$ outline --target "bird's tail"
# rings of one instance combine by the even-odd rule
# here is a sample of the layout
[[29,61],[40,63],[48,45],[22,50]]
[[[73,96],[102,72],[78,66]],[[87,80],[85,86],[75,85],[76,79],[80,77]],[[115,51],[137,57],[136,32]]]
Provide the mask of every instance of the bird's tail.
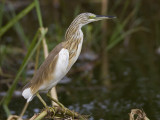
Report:
[[22,95],[26,100],[27,98],[27,101],[18,119],[18,120],[22,120],[22,118],[28,106],[30,101],[33,99],[34,95],[31,90],[30,86],[30,82],[27,84],[26,84],[22,90]]
[[27,98],[27,102],[29,102],[33,99],[34,95],[32,92],[30,86],[29,88],[25,88],[22,93],[22,95],[26,100]]
[[22,95],[26,100],[27,98],[27,102],[30,102],[34,97],[35,96],[33,92],[32,94],[31,86],[31,82],[27,83],[23,88],[22,91]]

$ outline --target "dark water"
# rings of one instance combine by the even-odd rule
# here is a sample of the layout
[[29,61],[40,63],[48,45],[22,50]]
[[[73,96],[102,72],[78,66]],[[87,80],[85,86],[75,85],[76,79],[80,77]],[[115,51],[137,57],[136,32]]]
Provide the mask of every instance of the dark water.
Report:
[[[74,76],[67,78],[67,83],[62,83],[57,86],[59,99],[65,106],[80,113],[85,114],[91,115],[90,120],[94,119],[97,120],[128,120],[128,114],[130,110],[136,108],[143,109],[151,120],[160,120],[160,96],[159,79],[155,77],[156,78],[150,78],[149,74],[145,75],[139,75],[141,72],[137,70],[137,69],[134,65],[135,61],[137,65],[137,63],[141,61],[137,60],[131,60],[131,58],[126,56],[126,58],[119,61],[118,60],[112,61],[110,66],[111,70],[115,70],[115,71],[111,71],[112,88],[109,89],[102,84],[101,84],[99,80],[97,79],[88,80],[87,78],[77,78],[77,76],[81,76],[85,73],[81,72],[77,73]],[[19,98],[14,98],[11,102],[10,106],[9,106],[13,114],[19,114],[25,101],[22,97],[17,97]],[[26,117],[32,116],[36,112],[40,112],[43,106],[36,97],[34,98],[29,107],[26,113]],[[116,62],[120,62],[122,67],[116,72],[116,68]],[[43,98],[50,104],[48,99],[44,93]],[[143,58],[139,55],[139,59]],[[143,65],[142,61],[140,65]]]
[[[63,103],[67,107],[80,113],[90,115],[90,120],[128,120],[129,118],[128,114],[131,110],[136,108],[143,109],[147,115],[151,120],[160,120],[160,74],[160,56],[158,50],[159,45],[160,47],[160,39],[159,35],[160,25],[158,14],[158,8],[157,1],[151,6],[149,1],[150,0],[146,1],[146,6],[141,6],[140,11],[137,16],[143,15],[142,18],[145,21],[141,24],[150,30],[147,32],[138,32],[132,35],[129,42],[127,46],[125,45],[125,41],[121,43],[112,49],[108,52],[109,68],[109,75],[107,75],[112,83],[108,86],[105,86],[103,81],[99,79],[100,70],[99,65],[93,65],[91,70],[80,70],[75,72],[80,66],[84,66],[92,62],[84,59],[83,61],[79,60],[74,66],[72,70],[69,74],[67,79],[65,79],[57,86],[59,101]],[[59,39],[63,39],[63,35],[65,30],[62,26],[67,27],[71,20],[65,19],[68,16],[72,18],[71,14],[69,14],[69,10],[65,12],[65,9],[69,8],[63,4],[69,4],[65,1],[63,1],[60,12],[60,24],[57,25],[52,22],[57,19],[54,16],[50,17],[52,13],[53,9],[48,3],[41,5],[43,16],[45,26],[49,27],[48,39],[50,44],[49,43],[49,48],[52,49],[52,46],[59,42]],[[26,32],[25,32],[28,36],[30,38],[34,32],[29,31],[34,23],[33,29],[31,30],[36,31],[38,24],[36,23],[37,19],[35,16],[35,11],[33,11],[21,21],[24,28],[26,28]],[[9,106],[12,114],[19,114],[25,102],[22,97],[13,97]],[[24,117],[27,118],[31,117],[34,113],[39,112],[43,107],[37,98],[34,98],[26,112]],[[94,12],[93,7],[99,8],[96,12],[100,11],[99,5],[99,4],[94,3],[90,5],[87,3],[82,3],[80,11],[89,11]],[[0,114],[0,119],[5,119],[5,113],[1,107]],[[44,93],[42,96],[49,104],[51,103]],[[71,6],[76,6],[75,9],[79,12],[76,8],[80,4],[72,2]],[[154,16],[150,19],[146,19],[146,11],[150,16]],[[100,54],[94,50],[93,51],[99,56],[97,61],[101,58]],[[118,15],[118,10],[113,13]],[[86,46],[84,41],[84,50]],[[53,40],[57,42],[53,43]],[[54,33],[51,32],[53,29]],[[31,18],[30,22],[26,22],[30,20]],[[59,35],[61,37],[56,37]],[[85,7],[88,5],[89,7]]]

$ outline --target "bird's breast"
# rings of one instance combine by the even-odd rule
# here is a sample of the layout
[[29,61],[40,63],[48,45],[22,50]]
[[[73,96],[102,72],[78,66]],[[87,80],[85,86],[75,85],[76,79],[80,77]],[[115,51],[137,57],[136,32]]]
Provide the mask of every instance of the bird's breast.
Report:
[[48,89],[52,88],[54,86],[65,76],[67,72],[67,68],[69,63],[69,53],[67,49],[64,48],[59,52],[58,57],[55,68],[52,74],[52,78],[49,82],[49,85],[47,82],[48,88]]
[[83,38],[78,45],[78,46],[77,50],[72,54],[74,54],[72,58],[70,59],[69,60],[69,64],[67,68],[69,72],[70,69],[77,60],[80,54],[82,48]]

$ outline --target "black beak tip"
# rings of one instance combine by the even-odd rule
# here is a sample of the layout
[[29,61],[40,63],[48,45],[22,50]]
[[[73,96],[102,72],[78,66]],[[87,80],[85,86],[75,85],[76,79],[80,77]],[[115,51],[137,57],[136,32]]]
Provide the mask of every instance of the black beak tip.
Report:
[[115,16],[105,16],[111,19],[118,18]]
[[110,18],[108,19],[118,18],[115,16],[106,16],[100,15],[96,15],[97,19],[99,17]]

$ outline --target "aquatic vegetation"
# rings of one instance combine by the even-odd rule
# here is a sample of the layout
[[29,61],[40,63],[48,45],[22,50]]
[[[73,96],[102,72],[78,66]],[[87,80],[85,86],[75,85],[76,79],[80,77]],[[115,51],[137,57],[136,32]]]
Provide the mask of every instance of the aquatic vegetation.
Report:
[[[159,1],[154,2],[147,0],[145,3],[140,0],[133,1],[127,0],[125,1],[120,0],[116,1],[109,1],[107,15],[116,15],[118,19],[113,22],[107,21],[106,35],[105,39],[102,35],[102,28],[100,23],[89,25],[84,28],[85,37],[83,49],[81,57],[67,77],[57,86],[58,90],[59,100],[70,109],[80,113],[84,113],[89,114],[91,119],[110,119],[114,120],[121,119],[129,119],[128,113],[134,108],[143,109],[146,113],[148,118],[152,119],[156,119],[160,118],[159,112],[160,106],[159,102],[160,98],[159,79],[160,66],[159,59],[159,49],[160,45],[159,34],[160,27],[159,18]],[[44,35],[47,42],[49,51],[57,44],[63,40],[63,36],[65,31],[72,19],[78,14],[85,11],[97,13],[100,13],[102,9],[101,4],[102,1],[97,0],[89,1],[76,0],[78,1],[71,0],[72,4],[63,0],[53,3],[50,1],[42,1],[40,0],[42,19],[36,16],[39,14],[35,8],[35,1],[31,2],[23,3],[22,7],[15,7],[13,3],[13,8],[18,8],[10,12],[11,7],[5,7],[9,4],[4,1],[0,3],[0,55],[0,92],[1,99],[4,94],[8,94],[8,97],[2,100],[0,104],[1,109],[0,119],[6,118],[6,112],[9,114],[19,114],[24,104],[24,100],[20,97],[15,97],[17,93],[17,90],[21,90],[22,87],[32,76],[37,67],[41,64],[44,59],[44,53],[41,42]],[[30,118],[35,113],[40,113],[40,108],[42,108],[37,99],[35,99],[27,111],[26,118]],[[103,66],[102,59],[102,49],[107,57],[109,74],[106,79],[101,80],[101,75],[102,71],[101,66]],[[45,26],[49,29],[44,29],[46,34],[42,35],[39,28],[39,27]],[[110,82],[109,88],[104,85],[104,81],[109,78]],[[106,46],[102,48],[102,39],[106,41]],[[91,52],[95,58],[93,59],[87,59],[92,57]],[[6,111],[1,107],[5,103],[4,107]],[[28,11],[22,13],[20,12],[24,10]]]

